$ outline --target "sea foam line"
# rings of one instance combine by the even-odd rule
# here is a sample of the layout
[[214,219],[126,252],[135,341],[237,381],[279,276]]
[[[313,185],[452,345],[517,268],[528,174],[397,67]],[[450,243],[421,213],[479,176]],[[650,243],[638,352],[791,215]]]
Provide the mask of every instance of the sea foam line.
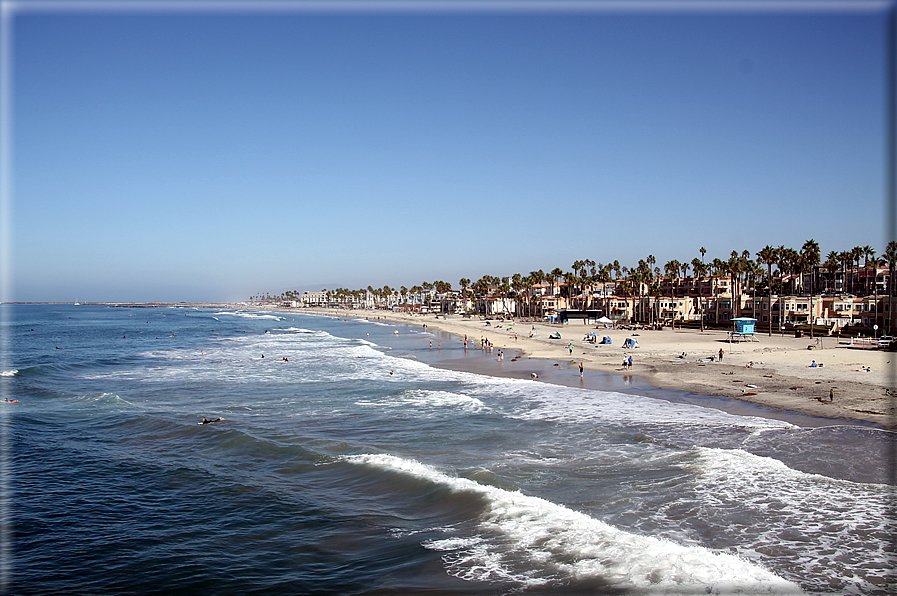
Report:
[[[345,461],[389,469],[448,486],[457,491],[471,491],[486,497],[490,506],[480,522],[483,536],[424,542],[425,547],[448,552],[444,559],[451,574],[466,580],[495,581],[518,581],[530,585],[541,585],[556,580],[579,580],[598,579],[621,588],[673,594],[699,589],[702,593],[723,594],[802,594],[798,586],[748,561],[726,553],[715,553],[701,546],[683,546],[664,539],[628,533],[582,513],[540,498],[481,484],[469,479],[452,477],[420,462],[384,454],[346,456]],[[514,564],[514,559],[526,558],[527,565]]]
[[13,369],[9,370],[0,372],[0,376],[7,377],[12,377],[16,375],[19,372],[18,369]]

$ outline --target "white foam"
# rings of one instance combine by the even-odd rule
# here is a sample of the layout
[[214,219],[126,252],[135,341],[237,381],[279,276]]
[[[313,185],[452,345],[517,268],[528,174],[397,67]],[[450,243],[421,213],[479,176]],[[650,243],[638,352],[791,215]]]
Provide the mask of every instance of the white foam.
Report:
[[449,574],[468,580],[521,582],[526,585],[542,585],[553,581],[600,580],[617,588],[674,594],[697,589],[705,593],[776,594],[802,594],[799,587],[744,559],[725,553],[717,553],[700,546],[683,546],[664,539],[638,535],[623,531],[587,515],[542,499],[481,484],[469,479],[452,477],[419,462],[382,454],[349,456],[345,459],[352,463],[376,466],[402,472],[448,486],[457,491],[469,491],[487,497],[488,507],[479,523],[480,535],[425,542],[423,546],[446,552],[444,558]]
[[0,376],[7,377],[12,377],[16,375],[19,371],[16,369],[11,369],[13,370],[9,370],[0,372]]
[[357,402],[358,404],[367,406],[374,405],[392,408],[443,409],[461,410],[467,412],[479,412],[485,408],[484,403],[477,398],[462,394],[444,391],[421,390],[415,389],[401,392],[395,395],[387,396],[374,402],[366,401]]
[[[755,455],[739,449],[732,450],[702,447],[692,449],[697,474],[694,490],[700,508],[708,510],[707,517],[737,533],[741,542],[771,558],[781,557],[784,565],[789,561],[802,561],[801,575],[806,587],[814,591],[835,591],[845,593],[873,593],[880,587],[855,576],[855,569],[863,569],[865,577],[887,582],[897,562],[891,548],[889,529],[893,528],[889,515],[893,497],[893,487],[881,484],[863,484],[793,470],[777,459]],[[744,519],[764,520],[756,525],[744,525]],[[739,524],[729,523],[730,517],[741,520]]]
[[279,321],[286,319],[284,317],[280,317],[276,315],[270,314],[264,314],[250,313],[238,311],[233,312],[219,312],[214,314],[219,315],[234,316],[252,319],[267,319]]
[[513,416],[523,419],[535,419],[563,423],[579,423],[593,421],[611,421],[642,426],[657,423],[666,425],[711,426],[741,427],[750,429],[793,428],[792,424],[782,421],[758,417],[734,415],[714,409],[690,404],[676,403],[645,396],[567,387],[523,381],[507,387],[508,396],[529,402],[529,407]]
[[75,398],[75,403],[82,403],[91,406],[101,407],[114,406],[124,406],[131,407],[135,405],[116,394],[107,392],[97,394],[87,394],[81,395]]

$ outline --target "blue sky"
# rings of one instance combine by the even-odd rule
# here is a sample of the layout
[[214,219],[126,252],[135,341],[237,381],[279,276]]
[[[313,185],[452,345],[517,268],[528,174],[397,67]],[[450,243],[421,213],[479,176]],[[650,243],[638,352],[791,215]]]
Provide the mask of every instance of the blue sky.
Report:
[[501,9],[493,12],[455,8],[343,10],[263,9],[213,10],[195,2],[191,11],[127,10],[127,2],[65,10],[21,2],[12,15],[12,182],[8,263],[14,300],[240,300],[258,292],[446,281],[569,267],[578,258],[634,266],[640,258],[691,260],[706,246],[707,260],[771,244],[799,247],[812,237],[825,253],[870,244],[880,252],[885,248],[885,5],[863,4],[851,11],[807,2],[806,9],[765,11],[757,2],[735,11],[673,3],[629,11],[612,4],[580,4],[587,10]]

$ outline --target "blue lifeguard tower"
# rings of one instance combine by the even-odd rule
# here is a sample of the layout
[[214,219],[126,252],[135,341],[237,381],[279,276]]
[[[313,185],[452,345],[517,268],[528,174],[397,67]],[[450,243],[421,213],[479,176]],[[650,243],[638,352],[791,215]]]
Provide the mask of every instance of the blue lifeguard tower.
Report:
[[729,332],[729,336],[730,341],[758,341],[755,337],[755,327],[756,319],[748,317],[740,317],[732,319],[734,330]]

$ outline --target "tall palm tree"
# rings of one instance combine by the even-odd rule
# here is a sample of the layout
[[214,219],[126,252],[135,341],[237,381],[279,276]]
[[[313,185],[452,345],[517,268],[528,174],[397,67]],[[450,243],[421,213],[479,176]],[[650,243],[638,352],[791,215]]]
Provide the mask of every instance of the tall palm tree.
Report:
[[834,251],[830,251],[827,256],[823,266],[828,272],[827,281],[825,288],[825,292],[832,292],[834,287],[834,280],[835,274],[840,267],[838,259],[838,252]]
[[607,285],[611,280],[611,271],[612,265],[608,264],[601,267],[596,277],[596,281],[602,284],[602,297],[603,310],[607,311]]
[[573,301],[577,278],[576,274],[573,272],[565,272],[563,275],[564,282],[566,285],[567,304],[569,308],[573,307]]
[[718,284],[716,278],[722,274],[726,269],[726,263],[718,258],[714,258],[710,265],[710,269],[712,286],[711,290],[715,305],[715,325],[719,325],[719,301],[716,290]]
[[[531,297],[538,294],[534,291],[535,286],[539,286],[545,282],[547,277],[545,272],[541,269],[539,270],[530,272],[529,277],[531,281],[530,294]],[[535,302],[537,306],[541,306],[540,302],[541,300],[541,296],[539,293],[540,297],[539,301],[530,301]]]
[[897,285],[894,283],[895,267],[897,264],[897,241],[889,241],[883,254],[885,260],[886,260],[889,271],[887,292],[889,297],[894,295],[894,289]]
[[593,290],[593,286],[597,273],[597,268],[601,266],[593,260],[587,258],[584,262],[583,274],[581,279],[584,286],[584,292],[586,296],[585,309],[589,309]]
[[863,258],[864,252],[863,247],[857,246],[849,251],[851,255],[853,263],[855,263],[855,267],[853,269],[853,293],[859,293],[856,289],[857,279],[856,279],[859,275],[860,263],[860,259]]
[[[646,285],[646,295],[648,298],[648,305],[651,306],[651,287],[655,276],[652,268],[656,262],[656,258],[652,255],[650,253],[644,261],[639,261],[639,267],[643,273],[642,278],[643,283]],[[649,308],[649,322],[653,323],[653,308]],[[640,289],[640,308],[641,306],[641,286]]]
[[876,250],[871,246],[867,245],[863,247],[862,246],[864,262],[864,269],[866,269],[866,282],[865,286],[867,296],[869,291],[868,285],[869,281],[869,274],[868,269],[870,261],[873,263],[873,283],[877,275],[875,269],[875,260]]
[[[461,296],[462,302],[467,300],[468,296],[470,283],[471,283],[469,278],[462,278],[459,280],[459,284],[461,287]],[[465,313],[467,310],[465,307]]]
[[769,312],[768,317],[768,326],[769,336],[771,336],[772,328],[772,265],[778,263],[778,258],[777,249],[767,245],[757,253],[758,260],[762,263],[767,265],[768,305]]
[[847,273],[853,261],[852,251],[842,251],[838,253],[838,259],[842,266],[842,293],[849,293],[849,285],[847,279]]
[[563,277],[564,273],[562,269],[556,266],[549,274],[552,280],[552,299],[557,307],[557,294],[556,287],[559,279]]
[[738,292],[738,283],[740,274],[744,271],[744,263],[742,258],[737,251],[732,250],[730,257],[725,263],[725,269],[730,275],[731,312],[735,317],[739,316],[740,306],[740,292]]
[[664,271],[665,277],[669,278],[670,282],[671,295],[675,295],[673,288],[676,279],[678,279],[679,273],[681,267],[681,263],[677,260],[674,259],[667,262],[664,266]]
[[703,292],[703,288],[702,284],[703,278],[706,274],[706,265],[696,257],[692,259],[691,264],[696,280],[698,299],[699,314],[701,323],[701,331],[704,332],[704,314],[703,309],[704,305]]
[[[810,337],[814,338],[815,320],[815,302],[813,298],[815,291],[815,286],[816,270],[819,265],[821,252],[818,243],[813,239],[809,239],[803,244],[799,257],[800,269],[809,273],[810,277],[808,322],[810,325]],[[803,276],[800,282],[803,283]]]
[[[633,293],[633,286],[629,280],[623,280],[618,282],[617,286],[617,290],[623,297],[627,298],[627,305],[629,301],[628,299]],[[633,314],[634,312],[634,305],[633,307]]]

